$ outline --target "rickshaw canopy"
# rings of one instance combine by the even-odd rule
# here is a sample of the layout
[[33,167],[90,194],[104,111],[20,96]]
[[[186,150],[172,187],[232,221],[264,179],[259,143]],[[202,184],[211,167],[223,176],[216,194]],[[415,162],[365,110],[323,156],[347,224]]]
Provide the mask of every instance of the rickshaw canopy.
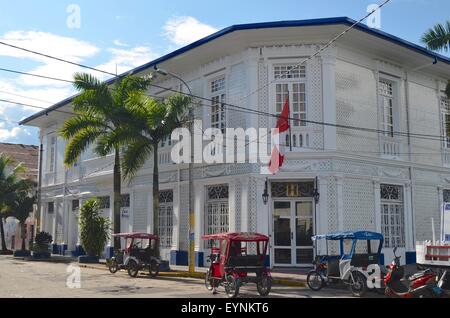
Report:
[[112,234],[113,237],[127,238],[140,239],[144,239],[157,240],[158,237],[156,235],[145,233],[135,232],[137,233],[122,233]]
[[202,236],[203,241],[204,240],[226,240],[231,241],[252,242],[262,242],[260,241],[266,242],[269,240],[268,236],[262,234],[256,233],[245,233],[239,232],[241,233],[226,233],[214,234]]
[[315,240],[325,239],[328,240],[343,240],[347,239],[364,240],[378,240],[382,241],[384,240],[384,236],[380,233],[368,231],[347,231],[345,232],[334,232],[326,234],[313,236],[312,239]]

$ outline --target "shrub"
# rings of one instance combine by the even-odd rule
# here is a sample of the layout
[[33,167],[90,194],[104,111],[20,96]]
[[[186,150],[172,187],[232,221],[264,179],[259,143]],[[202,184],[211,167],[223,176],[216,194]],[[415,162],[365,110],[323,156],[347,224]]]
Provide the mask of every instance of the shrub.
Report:
[[48,252],[49,250],[49,246],[52,242],[53,240],[52,236],[49,233],[45,232],[38,232],[35,237],[35,241],[32,247],[32,250],[36,252]]
[[99,203],[97,199],[90,199],[83,204],[80,210],[79,220],[80,234],[81,245],[86,252],[88,256],[99,257],[103,251],[106,243],[109,238],[110,223],[108,218],[102,216],[100,213]]

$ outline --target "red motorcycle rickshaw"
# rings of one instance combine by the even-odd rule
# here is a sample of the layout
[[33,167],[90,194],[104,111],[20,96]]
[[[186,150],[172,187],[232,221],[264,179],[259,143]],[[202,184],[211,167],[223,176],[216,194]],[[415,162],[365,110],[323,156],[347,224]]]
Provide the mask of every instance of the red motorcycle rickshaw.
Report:
[[[223,286],[228,297],[233,298],[239,294],[239,289],[243,284],[252,283],[256,283],[258,292],[262,296],[266,296],[270,293],[272,282],[270,271],[266,268],[265,263],[266,256],[269,238],[264,235],[256,233],[223,233],[221,234],[205,235],[201,239],[212,241],[211,248],[211,255],[207,257],[210,265],[205,277],[205,285],[207,289],[215,293],[217,287]],[[248,275],[253,272],[256,275]]]

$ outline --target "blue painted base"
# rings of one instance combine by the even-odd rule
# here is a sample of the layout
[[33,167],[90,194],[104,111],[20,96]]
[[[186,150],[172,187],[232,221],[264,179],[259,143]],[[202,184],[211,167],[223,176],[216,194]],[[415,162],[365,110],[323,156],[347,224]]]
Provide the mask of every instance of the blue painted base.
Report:
[[67,244],[52,244],[52,254],[59,255],[64,255],[64,254],[68,247]]
[[415,250],[414,252],[406,252],[405,259],[406,264],[415,264],[417,261],[416,254]]
[[71,255],[74,257],[78,257],[86,254],[82,246],[81,245],[77,245],[74,251],[71,251]]
[[384,261],[385,263],[385,258],[383,253],[381,253],[380,256],[379,265],[385,265],[385,264]]
[[13,256],[16,257],[29,257],[31,256],[31,252],[27,250],[15,250]]
[[170,270],[169,261],[164,261],[162,260],[159,267],[159,272],[169,272]]
[[266,255],[264,263],[265,266],[269,268],[270,266],[270,256],[268,255]]
[[170,264],[172,265],[176,265],[187,266],[188,264],[188,252],[186,251],[170,251]]
[[204,252],[195,252],[195,266],[198,267],[204,267]]
[[85,255],[83,256],[79,256],[78,258],[78,262],[82,264],[94,264],[99,263],[99,257],[93,256],[89,256]]
[[107,259],[111,259],[114,255],[114,247],[110,246],[107,246],[104,251],[105,258]]

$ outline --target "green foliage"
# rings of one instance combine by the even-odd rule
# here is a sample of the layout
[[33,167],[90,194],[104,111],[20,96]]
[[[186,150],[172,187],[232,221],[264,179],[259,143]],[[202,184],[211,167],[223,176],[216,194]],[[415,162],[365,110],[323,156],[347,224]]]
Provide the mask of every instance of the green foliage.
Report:
[[435,50],[437,51],[442,50],[446,52],[450,50],[450,20],[443,24],[438,23],[427,31],[422,37],[422,42],[424,42],[430,50]]
[[148,96],[139,91],[130,95],[126,103],[126,108],[131,124],[126,126],[126,131],[121,135],[115,137],[126,145],[122,162],[124,176],[130,180],[144,164],[149,157],[157,151],[156,148],[163,138],[170,136],[173,130],[182,126],[184,121],[188,118],[188,108],[191,103],[191,98],[180,94],[173,95],[162,101]]
[[33,244],[32,250],[36,252],[48,252],[49,250],[50,244],[52,243],[53,239],[51,235],[49,233],[45,232],[40,232],[36,234],[34,243]]
[[80,210],[79,221],[80,234],[81,244],[83,248],[89,256],[100,256],[109,237],[109,233],[110,223],[108,218],[102,216],[100,213],[99,203],[97,199],[90,199],[83,204]]

